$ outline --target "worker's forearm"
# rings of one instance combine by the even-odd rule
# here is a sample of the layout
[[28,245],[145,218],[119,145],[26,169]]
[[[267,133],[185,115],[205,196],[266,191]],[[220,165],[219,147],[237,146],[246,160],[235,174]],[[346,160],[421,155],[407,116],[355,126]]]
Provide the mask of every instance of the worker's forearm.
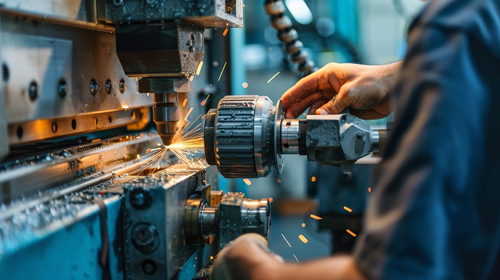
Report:
[[402,64],[402,61],[398,61],[393,63],[386,65],[381,69],[383,78],[384,77],[386,77],[385,81],[386,83],[387,92],[391,95],[391,91],[394,87],[399,78],[399,75]]
[[365,278],[355,263],[354,259],[350,256],[344,255],[346,256],[338,256],[296,264],[285,263],[272,266],[264,266],[258,274],[259,279],[288,280],[318,279],[333,280],[339,279],[346,280],[360,280]]

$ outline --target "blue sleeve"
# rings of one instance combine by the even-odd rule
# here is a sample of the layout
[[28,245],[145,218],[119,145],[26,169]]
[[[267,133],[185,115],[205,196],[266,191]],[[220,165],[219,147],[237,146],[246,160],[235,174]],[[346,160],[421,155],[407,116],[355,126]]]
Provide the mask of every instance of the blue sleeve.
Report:
[[498,21],[498,4],[492,5],[493,1],[445,1],[433,0],[413,24],[409,36],[409,49],[403,64],[399,83],[394,90],[395,100],[395,128],[391,135],[382,161],[377,170],[365,218],[363,232],[358,237],[354,251],[354,256],[359,267],[371,279],[481,279],[486,278],[498,251],[499,240],[500,205],[492,197],[500,198],[499,167],[493,154],[499,155],[494,141],[500,142],[500,119],[494,108],[500,108],[500,101],[498,97],[500,65],[498,50],[499,25],[489,25]]

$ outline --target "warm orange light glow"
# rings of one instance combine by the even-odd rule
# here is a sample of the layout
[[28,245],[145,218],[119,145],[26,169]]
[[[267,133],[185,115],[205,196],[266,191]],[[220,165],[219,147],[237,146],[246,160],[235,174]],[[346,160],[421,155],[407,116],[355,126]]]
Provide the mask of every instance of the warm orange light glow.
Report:
[[303,235],[301,235],[303,234],[299,235],[299,239],[304,243],[308,243],[308,239]]
[[310,217],[317,220],[322,220],[322,218],[313,214],[311,214]]
[[350,207],[344,206],[343,209],[349,212],[352,212],[352,209],[348,208]]

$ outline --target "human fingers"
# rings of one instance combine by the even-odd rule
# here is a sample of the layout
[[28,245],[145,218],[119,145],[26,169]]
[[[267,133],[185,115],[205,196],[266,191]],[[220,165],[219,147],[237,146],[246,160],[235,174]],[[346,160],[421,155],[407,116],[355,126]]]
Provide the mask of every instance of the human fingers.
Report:
[[311,105],[308,114],[311,115],[315,115],[317,109],[324,105],[324,104],[328,102],[328,100],[326,99],[322,99],[318,101],[317,101]]
[[348,95],[346,93],[347,89],[346,87],[342,87],[337,95],[335,95],[332,99],[316,110],[316,114],[318,115],[335,114],[339,114],[345,109],[351,106],[352,105]]
[[286,117],[289,118],[297,118],[301,114],[308,108],[316,102],[322,99],[323,99],[323,97],[321,93],[315,93],[313,94],[308,96],[303,99],[286,110]]
[[300,101],[306,97],[310,95],[320,91],[322,88],[321,83],[328,83],[328,74],[325,66],[319,70],[305,77],[300,80],[293,86],[284,93],[281,99],[286,110],[296,103]]

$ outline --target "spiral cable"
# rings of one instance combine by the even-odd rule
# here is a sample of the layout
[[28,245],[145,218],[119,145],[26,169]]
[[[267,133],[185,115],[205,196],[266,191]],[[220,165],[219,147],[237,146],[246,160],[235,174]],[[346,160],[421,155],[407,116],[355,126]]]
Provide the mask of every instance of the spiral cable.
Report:
[[298,71],[305,76],[309,75],[317,70],[313,61],[309,60],[307,52],[303,48],[303,43],[298,40],[298,32],[292,28],[292,22],[290,18],[284,14],[285,10],[285,6],[283,0],[266,0],[264,4],[265,12],[270,16],[271,26],[278,31],[277,36],[279,40],[283,43],[286,52],[290,55],[290,59],[292,63],[298,64]]

